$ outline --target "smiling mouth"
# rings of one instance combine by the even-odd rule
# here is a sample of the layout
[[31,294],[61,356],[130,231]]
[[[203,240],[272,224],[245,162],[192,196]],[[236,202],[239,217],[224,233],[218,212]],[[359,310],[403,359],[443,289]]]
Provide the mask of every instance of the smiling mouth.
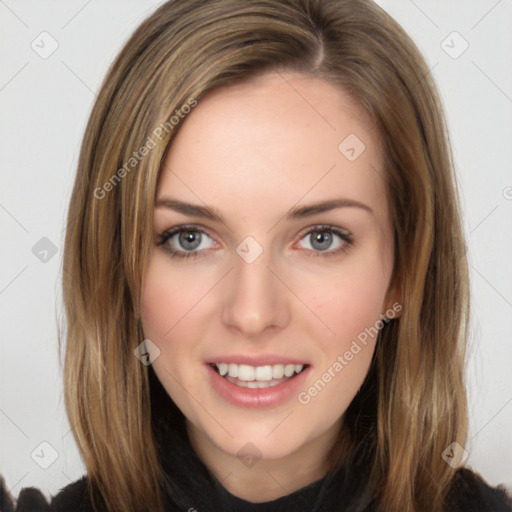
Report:
[[270,365],[255,367],[248,365],[242,365],[222,363],[209,363],[212,368],[222,377],[231,383],[240,387],[255,388],[265,388],[275,386],[292,379],[307,369],[310,365],[295,365],[291,364],[287,365]]

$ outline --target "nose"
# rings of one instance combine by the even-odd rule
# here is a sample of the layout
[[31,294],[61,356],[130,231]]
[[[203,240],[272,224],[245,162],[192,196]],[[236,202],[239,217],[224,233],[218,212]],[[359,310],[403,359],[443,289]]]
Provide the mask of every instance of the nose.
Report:
[[227,280],[227,288],[224,298],[222,320],[226,327],[239,331],[240,335],[247,339],[256,339],[266,330],[283,328],[289,323],[290,313],[288,301],[291,293],[279,277],[279,272],[274,269],[267,255],[267,251],[265,250],[255,261],[249,263],[235,253],[234,258],[234,268]]

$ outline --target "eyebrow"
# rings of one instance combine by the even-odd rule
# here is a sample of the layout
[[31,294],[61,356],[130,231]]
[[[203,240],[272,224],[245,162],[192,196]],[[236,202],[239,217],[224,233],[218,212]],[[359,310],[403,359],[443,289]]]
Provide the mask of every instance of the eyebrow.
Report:
[[[374,215],[373,211],[369,206],[354,200],[346,198],[334,199],[309,205],[292,208],[287,213],[285,217],[288,220],[300,219],[344,207],[355,207]],[[167,208],[186,215],[199,217],[223,223],[225,222],[221,214],[213,207],[192,204],[166,197],[162,197],[156,201],[155,208]]]

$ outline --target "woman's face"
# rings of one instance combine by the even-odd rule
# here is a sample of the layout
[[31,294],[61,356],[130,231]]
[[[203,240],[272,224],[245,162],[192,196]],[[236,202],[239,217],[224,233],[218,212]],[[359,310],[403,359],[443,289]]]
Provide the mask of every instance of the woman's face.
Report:
[[[246,83],[208,93],[188,115],[170,149],[159,182],[154,219],[154,243],[144,284],[142,320],[144,333],[161,351],[152,366],[163,386],[187,418],[188,427],[225,454],[236,456],[249,448],[256,456],[276,460],[323,439],[333,441],[344,413],[363,382],[369,368],[383,314],[399,316],[392,308],[396,297],[388,290],[393,265],[393,236],[383,177],[382,159],[375,131],[366,123],[361,110],[329,82],[294,73],[270,73]],[[183,231],[161,236],[164,232],[179,228]],[[218,371],[229,374],[221,377],[211,364],[219,364]]]

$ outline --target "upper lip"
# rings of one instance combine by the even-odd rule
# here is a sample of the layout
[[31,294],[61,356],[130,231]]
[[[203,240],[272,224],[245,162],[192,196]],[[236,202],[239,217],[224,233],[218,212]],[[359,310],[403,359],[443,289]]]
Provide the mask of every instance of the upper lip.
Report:
[[215,356],[209,359],[209,363],[243,364],[256,367],[261,366],[282,364],[284,365],[291,364],[297,365],[301,364],[304,365],[309,364],[303,360],[302,360],[284,355],[269,354],[263,355],[248,355],[241,354],[237,355],[225,355]]

